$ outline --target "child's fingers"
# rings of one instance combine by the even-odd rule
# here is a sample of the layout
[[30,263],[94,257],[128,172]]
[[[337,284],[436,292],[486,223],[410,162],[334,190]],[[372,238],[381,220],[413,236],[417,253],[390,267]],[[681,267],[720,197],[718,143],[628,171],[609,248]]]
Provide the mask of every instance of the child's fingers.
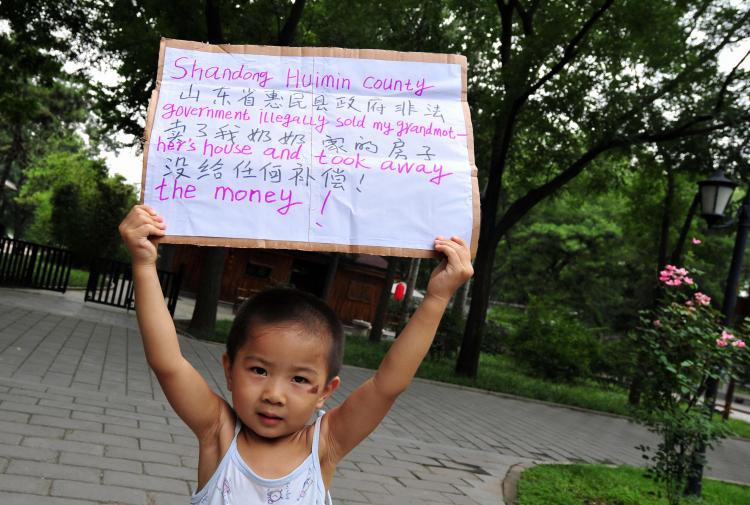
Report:
[[470,253],[463,240],[456,236],[452,236],[450,240],[440,239],[436,239],[436,250],[446,255],[449,262],[462,272],[464,272],[467,278],[473,276],[473,268],[471,261]]
[[158,236],[160,237],[165,235],[166,233],[164,229],[158,227],[153,224],[149,223],[145,223],[138,227],[137,230],[141,236],[147,237],[150,236]]
[[146,204],[136,206],[136,209],[139,214],[155,221],[161,222],[164,220],[162,216],[158,214],[156,210],[152,207]]
[[450,241],[446,240],[436,240],[435,249],[445,255],[449,263],[462,263],[458,253],[458,245]]
[[451,238],[452,241],[457,243],[458,244],[463,247],[466,247],[466,243],[458,236],[453,235]]
[[144,210],[149,214],[153,216],[159,215],[158,214],[154,208],[147,204],[142,204],[138,206],[138,207]]

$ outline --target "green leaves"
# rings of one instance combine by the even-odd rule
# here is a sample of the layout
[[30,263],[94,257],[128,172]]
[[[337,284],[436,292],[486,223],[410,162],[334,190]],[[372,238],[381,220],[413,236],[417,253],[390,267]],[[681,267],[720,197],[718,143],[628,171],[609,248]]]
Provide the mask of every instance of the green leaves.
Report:
[[[719,421],[713,422],[710,412],[700,405],[708,378],[717,378],[725,374],[735,374],[739,365],[747,360],[747,352],[730,352],[716,344],[723,331],[721,314],[700,295],[695,297],[695,285],[681,284],[664,287],[660,305],[653,311],[641,313],[642,326],[634,336],[636,345],[648,351],[643,352],[643,365],[651,373],[642,375],[644,386],[638,420],[663,437],[657,449],[649,458],[652,463],[651,471],[656,480],[664,484],[670,504],[679,504],[687,480],[696,466],[705,463],[704,449],[729,433],[728,427]],[[672,268],[661,273],[663,282],[674,283],[675,278],[699,274]]]

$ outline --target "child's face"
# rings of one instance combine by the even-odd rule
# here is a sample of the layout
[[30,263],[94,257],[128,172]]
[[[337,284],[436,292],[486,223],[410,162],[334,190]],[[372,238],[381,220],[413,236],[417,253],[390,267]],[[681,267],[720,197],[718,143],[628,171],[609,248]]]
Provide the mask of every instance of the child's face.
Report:
[[245,344],[238,349],[233,364],[229,363],[228,356],[224,355],[224,366],[228,387],[232,394],[233,406],[243,423],[258,435],[267,438],[275,438],[295,432],[302,428],[317,408],[321,408],[328,397],[339,386],[338,376],[327,382],[327,360],[330,343],[315,335],[310,335],[305,326],[298,323],[255,324]]

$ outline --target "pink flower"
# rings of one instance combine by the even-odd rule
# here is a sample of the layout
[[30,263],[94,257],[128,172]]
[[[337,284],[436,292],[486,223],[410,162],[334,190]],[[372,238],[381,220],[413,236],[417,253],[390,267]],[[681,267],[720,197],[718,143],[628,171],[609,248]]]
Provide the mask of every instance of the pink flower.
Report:
[[717,338],[716,343],[717,346],[722,348],[727,346],[727,340],[722,339],[718,339]]
[[697,245],[701,244],[703,242],[699,239],[694,237],[692,239],[692,244]]
[[661,324],[660,320],[657,319],[653,321],[653,325],[657,328],[661,328],[662,326],[662,322]]
[[694,302],[691,300],[689,300],[685,302],[685,305],[688,307],[692,307],[694,306]]
[[694,296],[695,301],[700,305],[704,305],[705,306],[709,305],[711,301],[711,297],[701,292],[696,292]]
[[665,269],[659,273],[659,280],[669,286],[679,286],[684,283],[693,285],[694,283],[692,278],[688,277],[689,272],[683,268],[678,268],[673,265],[666,265]]
[[722,331],[721,338],[723,340],[733,340],[736,338],[735,337],[732,333],[725,330],[726,331]]
[[740,340],[739,340],[732,344],[739,348],[745,348],[746,345],[744,341]]

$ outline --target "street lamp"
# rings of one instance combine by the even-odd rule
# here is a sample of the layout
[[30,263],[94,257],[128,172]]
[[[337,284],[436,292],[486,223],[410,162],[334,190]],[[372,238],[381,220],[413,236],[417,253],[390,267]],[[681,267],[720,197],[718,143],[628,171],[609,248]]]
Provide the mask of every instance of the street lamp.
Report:
[[706,220],[710,226],[719,222],[724,216],[724,211],[728,203],[737,184],[726,177],[721,170],[717,170],[708,180],[698,182],[701,196],[702,215]]
[[[723,323],[726,327],[731,325],[736,303],[740,275],[750,224],[750,188],[746,193],[740,209],[735,243],[722,306]],[[737,184],[730,180],[719,169],[708,180],[700,181],[699,186],[701,195],[702,215],[710,226],[717,225],[724,217],[724,212]],[[718,388],[718,379],[709,378],[706,384],[705,404],[709,417],[713,414]],[[689,479],[686,490],[689,495],[700,496],[703,466],[699,465]],[[705,447],[701,447],[701,452],[705,452]]]

